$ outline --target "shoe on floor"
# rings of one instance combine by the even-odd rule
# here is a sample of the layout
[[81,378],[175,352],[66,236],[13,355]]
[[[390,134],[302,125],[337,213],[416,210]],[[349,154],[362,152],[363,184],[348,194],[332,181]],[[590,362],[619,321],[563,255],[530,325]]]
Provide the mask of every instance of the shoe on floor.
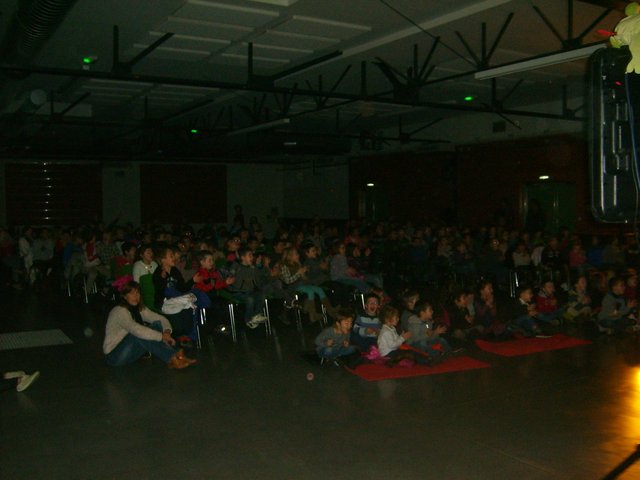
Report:
[[190,366],[190,363],[184,358],[180,358],[176,353],[167,363],[168,368],[173,369],[184,369]]
[[260,323],[252,319],[248,321],[247,321],[245,325],[249,328],[252,329],[254,329],[258,327]]
[[8,379],[19,378],[27,375],[25,371],[13,371],[11,372],[5,372],[3,376],[4,379]]
[[183,349],[179,349],[176,355],[180,360],[186,361],[189,365],[193,365],[198,363],[198,360],[187,357]]
[[264,323],[267,319],[267,317],[265,315],[261,314],[255,314],[251,319],[252,322],[259,323]]
[[21,376],[18,382],[16,389],[19,392],[26,390],[33,382],[39,378],[41,372],[37,371],[33,373],[34,374]]

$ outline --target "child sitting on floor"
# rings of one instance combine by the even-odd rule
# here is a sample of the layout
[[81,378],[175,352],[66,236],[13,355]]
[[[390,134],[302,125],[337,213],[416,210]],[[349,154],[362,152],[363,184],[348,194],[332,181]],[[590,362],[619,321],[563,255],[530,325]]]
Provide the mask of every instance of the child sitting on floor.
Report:
[[380,355],[389,359],[388,366],[394,366],[402,360],[407,359],[411,360],[417,363],[428,365],[434,363],[427,357],[416,353],[410,350],[400,349],[401,345],[412,337],[412,333],[405,330],[402,334],[398,334],[396,327],[400,321],[399,312],[395,307],[389,306],[385,306],[380,313],[380,317],[383,324],[378,337],[377,344]]
[[318,356],[322,359],[327,359],[335,362],[338,357],[345,357],[356,353],[356,347],[350,344],[349,339],[355,315],[354,310],[344,307],[340,307],[336,309],[336,319],[335,324],[324,329],[315,339],[316,349]]
[[415,314],[408,319],[409,332],[412,334],[408,342],[410,345],[423,351],[428,354],[431,358],[438,358],[447,355],[451,352],[451,348],[448,342],[440,336],[446,332],[447,328],[443,325],[435,325],[433,319],[434,312],[432,306],[427,302],[419,302],[415,308]]
[[544,334],[540,328],[537,321],[537,312],[535,304],[532,303],[533,293],[531,287],[523,286],[518,291],[517,298],[512,301],[508,310],[509,318],[512,318],[510,329],[522,332],[523,336],[530,337],[535,336],[541,338],[548,338],[549,336]]
[[555,286],[552,280],[548,280],[543,283],[541,288],[536,297],[536,303],[537,319],[542,322],[549,323],[556,325],[558,324],[558,317],[564,312],[564,308],[558,308],[558,301],[555,295]]
[[637,330],[638,326],[634,311],[636,304],[636,300],[627,301],[624,296],[626,286],[623,278],[619,277],[613,277],[609,283],[609,291],[604,298],[602,302],[602,308],[597,317],[599,327],[605,330],[609,333],[620,332],[627,330]]
[[369,293],[364,296],[364,312],[357,316],[351,337],[352,343],[360,348],[364,352],[368,351],[371,346],[376,345],[377,341],[377,337],[381,327],[380,321],[378,317],[379,305],[379,297],[373,293]]
[[587,293],[587,280],[585,276],[581,275],[575,281],[573,287],[568,294],[568,298],[567,307],[563,317],[566,321],[574,322],[580,318],[584,320],[589,319],[591,315],[591,300]]

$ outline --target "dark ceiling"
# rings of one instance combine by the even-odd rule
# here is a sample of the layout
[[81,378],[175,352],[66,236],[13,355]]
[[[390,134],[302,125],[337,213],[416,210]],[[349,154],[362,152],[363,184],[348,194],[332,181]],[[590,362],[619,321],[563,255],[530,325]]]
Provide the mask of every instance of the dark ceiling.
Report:
[[[586,59],[582,59],[484,80],[475,79],[474,73],[501,65],[606,41],[597,29],[612,30],[621,17],[625,1],[531,0],[240,0],[4,0],[0,7],[0,157],[138,159],[175,158],[230,161],[284,158],[287,153],[334,155],[348,153],[352,140],[378,133],[387,142],[448,142],[448,138],[430,138],[428,126],[451,117],[489,111],[508,121],[525,115],[581,121]],[[558,101],[558,111],[542,111],[534,105]]]

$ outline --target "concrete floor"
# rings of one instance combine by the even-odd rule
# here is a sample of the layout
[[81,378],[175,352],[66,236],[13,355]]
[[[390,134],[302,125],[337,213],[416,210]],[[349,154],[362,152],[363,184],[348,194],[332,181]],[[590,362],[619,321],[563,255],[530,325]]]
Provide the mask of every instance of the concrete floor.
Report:
[[[8,479],[148,479],[183,478],[212,479],[532,479],[599,479],[634,450],[640,438],[640,340],[593,335],[593,345],[517,358],[502,358],[471,349],[470,355],[493,364],[490,369],[370,383],[337,368],[319,368],[302,359],[299,353],[310,346],[317,327],[307,326],[303,338],[293,328],[278,325],[275,339],[265,339],[262,330],[251,331],[234,346],[229,337],[211,336],[198,356],[200,365],[183,371],[170,371],[156,360],[142,360],[128,368],[110,369],[104,366],[100,348],[105,312],[63,299],[22,293],[0,296],[0,332],[53,328],[60,328],[74,341],[73,345],[0,352],[1,369],[41,370],[42,376],[26,393],[6,392],[0,395],[0,477]],[[619,478],[640,479],[640,461]],[[88,337],[83,334],[87,325],[98,333]],[[307,381],[307,372],[314,372],[315,380]]]

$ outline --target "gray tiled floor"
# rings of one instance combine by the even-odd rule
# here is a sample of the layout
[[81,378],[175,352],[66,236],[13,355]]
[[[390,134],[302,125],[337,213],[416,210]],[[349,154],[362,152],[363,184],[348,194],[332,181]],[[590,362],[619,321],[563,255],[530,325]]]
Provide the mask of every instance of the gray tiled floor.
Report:
[[[227,337],[211,337],[206,348],[198,354],[200,365],[182,372],[169,371],[157,361],[144,361],[120,370],[103,366],[100,345],[104,314],[55,297],[37,302],[28,294],[1,297],[1,332],[60,327],[73,341],[74,345],[0,352],[1,369],[40,369],[43,377],[25,393],[7,392],[0,396],[0,474],[1,478],[143,479],[147,478],[276,479],[542,479],[598,479],[634,450],[640,438],[640,344],[637,338],[594,337],[594,345],[518,358],[500,358],[472,350],[471,355],[491,363],[493,368],[452,374],[370,383],[339,369],[313,367],[299,356],[305,345],[293,328],[276,325],[278,338],[269,341],[259,332],[251,332],[234,347]],[[620,478],[640,478],[640,462]],[[90,338],[82,334],[86,325],[98,332]],[[313,327],[306,327],[306,346],[314,335]],[[316,373],[313,382],[306,379],[308,372]]]

